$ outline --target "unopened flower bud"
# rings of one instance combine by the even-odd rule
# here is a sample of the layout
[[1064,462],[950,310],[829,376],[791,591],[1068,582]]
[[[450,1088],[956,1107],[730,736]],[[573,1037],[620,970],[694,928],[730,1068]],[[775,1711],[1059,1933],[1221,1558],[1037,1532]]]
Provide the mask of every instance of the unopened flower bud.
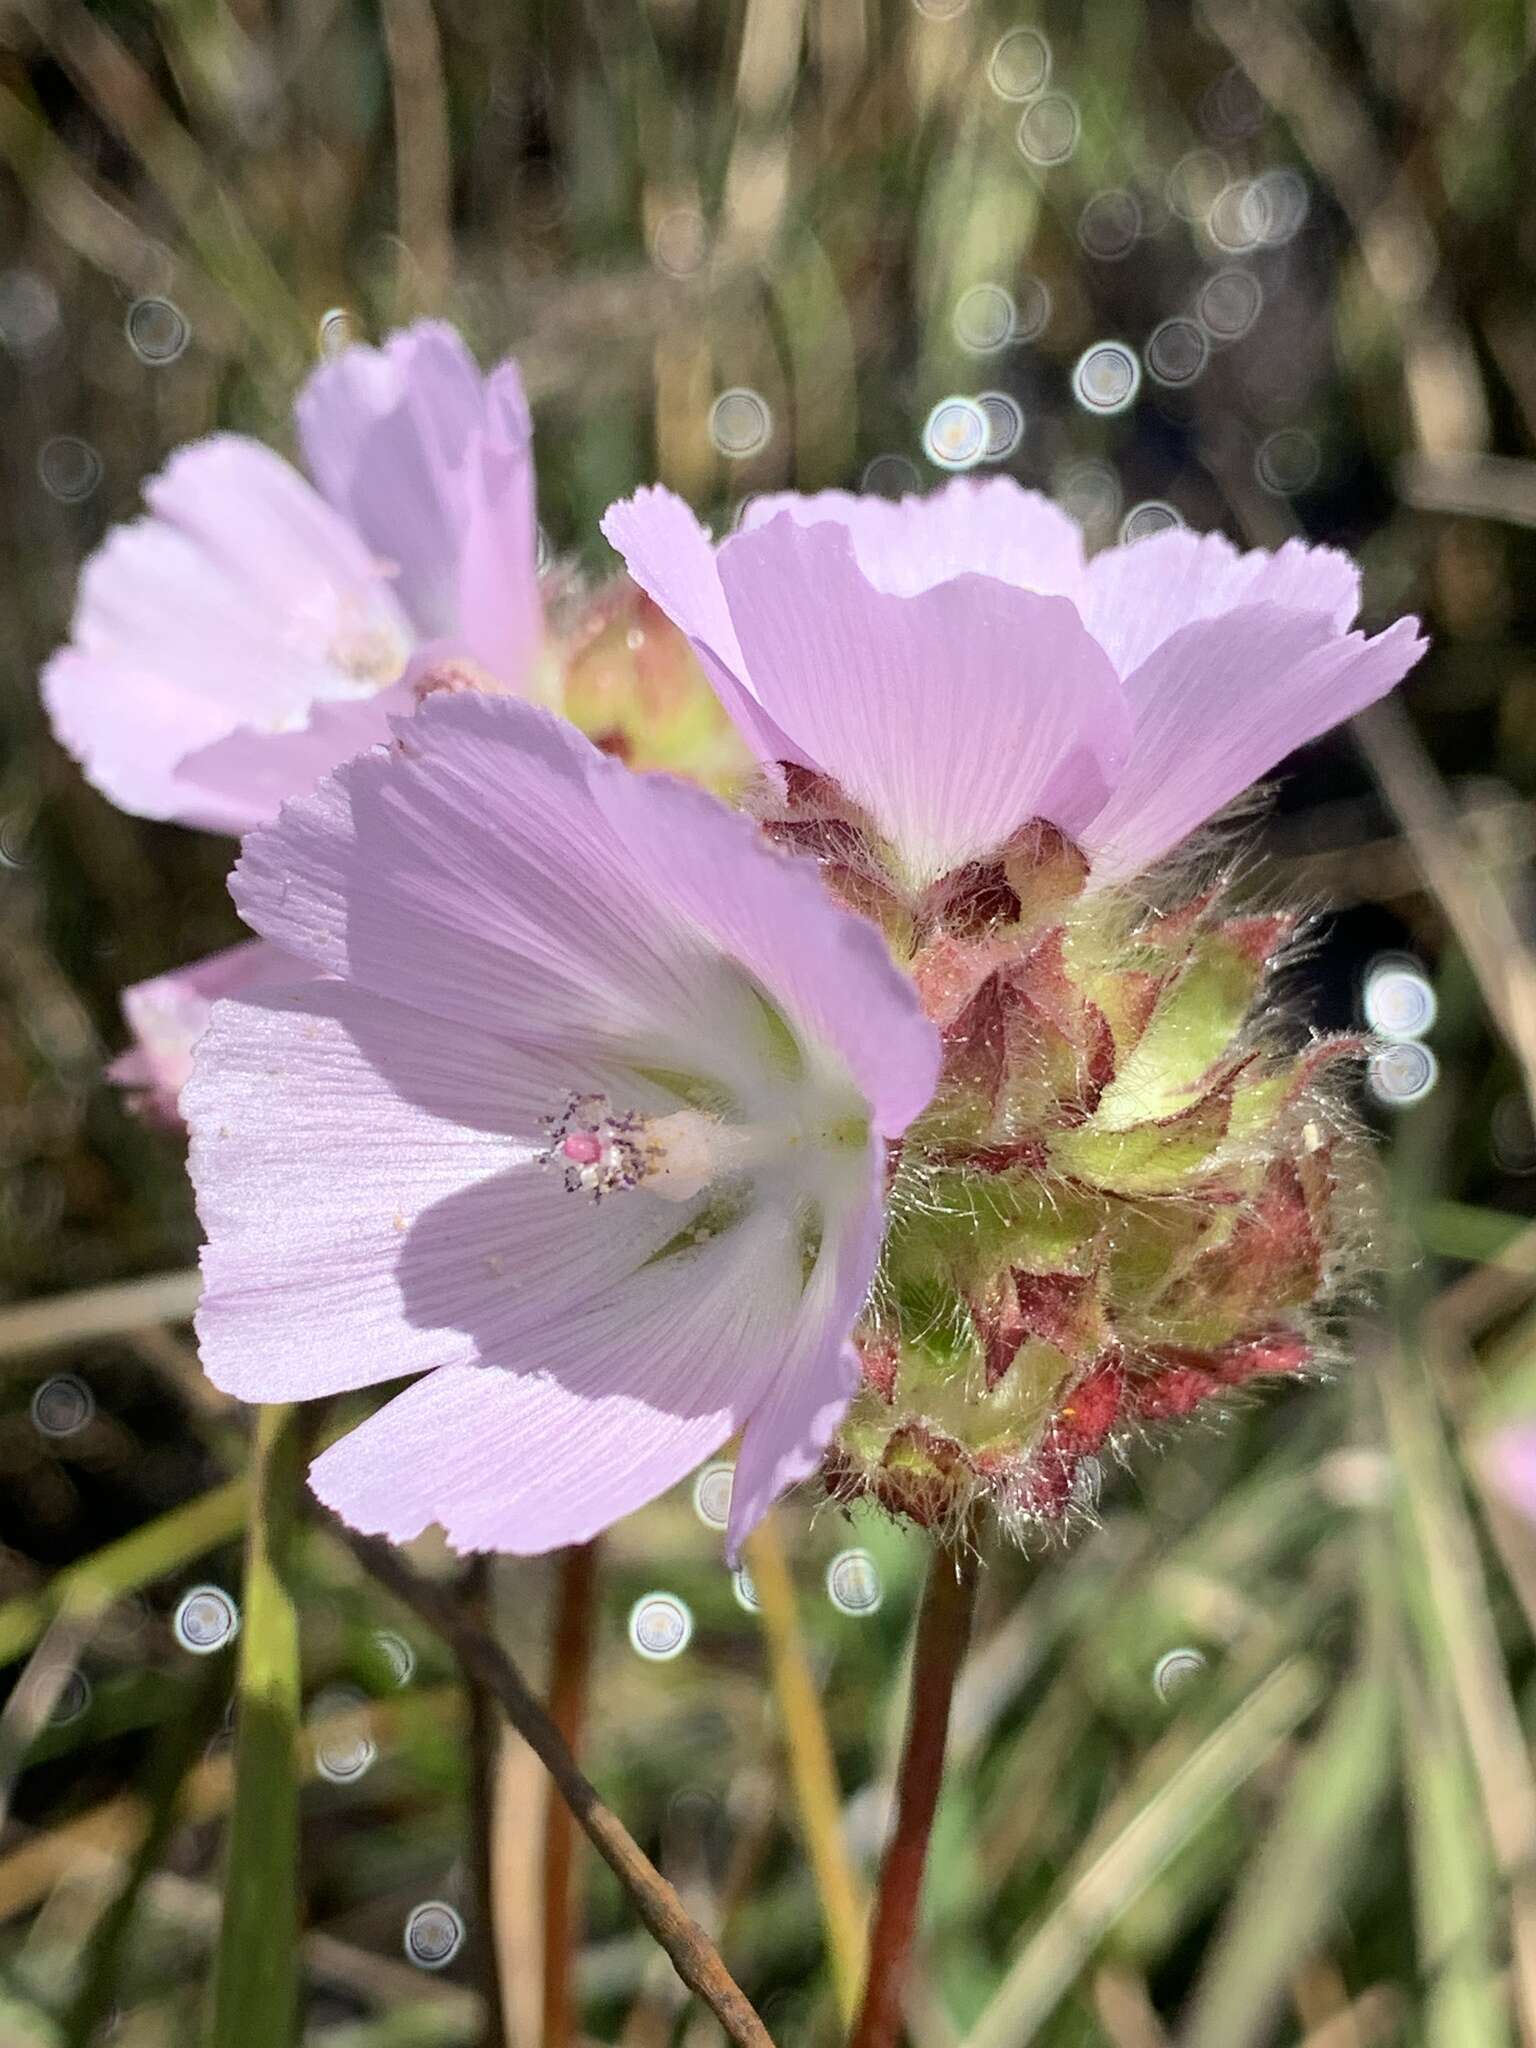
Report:
[[[907,1134],[894,1168],[887,1239],[875,1295],[857,1334],[864,1383],[825,1461],[824,1481],[838,1500],[868,1499],[923,1525],[952,1525],[982,1499],[1015,1531],[1054,1521],[1093,1498],[1100,1457],[1263,1376],[1301,1372],[1316,1358],[1322,1308],[1345,1267],[1355,1202],[1347,1123],[1333,1094],[1332,1070],[1357,1044],[1339,1039],[1286,1050],[1265,997],[1295,920],[1232,913],[1221,888],[1173,897],[1159,909],[1116,889],[1087,890],[1085,862],[1055,828],[1033,824],[992,863],[974,865],[913,900],[892,881],[887,929],[906,931],[910,969],[944,1041],[944,1075],[930,1107]],[[831,880],[866,902],[877,887],[878,849],[849,835]]]

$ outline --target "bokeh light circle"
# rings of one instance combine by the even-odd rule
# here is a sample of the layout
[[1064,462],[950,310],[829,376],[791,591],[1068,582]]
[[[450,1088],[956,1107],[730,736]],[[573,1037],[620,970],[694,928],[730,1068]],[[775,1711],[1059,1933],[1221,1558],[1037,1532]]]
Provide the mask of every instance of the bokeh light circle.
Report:
[[1207,1660],[1199,1650],[1188,1647],[1180,1647],[1167,1652],[1158,1659],[1152,1674],[1153,1684],[1159,1698],[1166,1702],[1172,1699],[1177,1692],[1200,1677],[1207,1668]]
[[89,1710],[92,1699],[92,1689],[88,1680],[82,1672],[72,1668],[65,1675],[50,1710],[48,1718],[51,1725],[57,1727],[67,1726],[81,1719]]
[[94,1417],[96,1403],[90,1388],[77,1375],[65,1373],[52,1376],[35,1390],[30,1405],[31,1420],[39,1433],[50,1438],[66,1438],[85,1428]]
[[981,282],[963,293],[955,308],[953,330],[959,343],[971,353],[983,355],[996,353],[1009,345],[1016,332],[1017,310],[1011,294],[1002,285]]
[[125,331],[129,344],[140,361],[152,367],[166,366],[177,360],[185,350],[191,338],[190,325],[178,307],[168,299],[160,297],[143,297],[130,304],[125,320]]
[[1018,402],[1007,392],[988,391],[978,394],[976,402],[984,417],[987,427],[987,439],[983,459],[989,462],[1003,461],[1017,450],[1022,441],[1024,432],[1024,414]]
[[1227,163],[1215,150],[1198,148],[1186,153],[1169,172],[1165,186],[1166,201],[1172,211],[1190,224],[1203,224],[1220,194],[1230,182],[1230,173]]
[[1116,341],[1102,341],[1092,345],[1082,355],[1073,369],[1072,386],[1078,402],[1091,411],[1105,416],[1124,412],[1135,400],[1141,381],[1141,367],[1135,352],[1124,344]]
[[1015,312],[1013,338],[1017,342],[1033,341],[1042,334],[1050,322],[1053,306],[1051,291],[1044,281],[1032,275],[1026,275],[1018,283],[1014,293]]
[[760,1612],[761,1601],[749,1572],[744,1568],[738,1568],[731,1574],[733,1594],[738,1604],[745,1612]]
[[1422,1100],[1433,1090],[1438,1078],[1438,1063],[1430,1048],[1411,1038],[1390,1044],[1373,1052],[1367,1064],[1367,1087],[1374,1099],[1385,1107],[1404,1108]]
[[651,239],[652,254],[657,267],[678,279],[692,276],[700,270],[708,256],[708,232],[704,216],[696,206],[684,206],[671,209],[657,220]]
[[99,452],[88,442],[74,435],[53,436],[43,444],[37,458],[38,478],[51,497],[62,503],[79,503],[89,498],[101,483],[103,464]]
[[1163,500],[1144,500],[1128,510],[1120,526],[1119,539],[1124,544],[1145,540],[1159,533],[1182,527],[1185,523],[1175,507]]
[[1145,354],[1148,372],[1158,384],[1173,390],[1191,384],[1202,374],[1209,360],[1210,344],[1199,323],[1184,316],[1175,316],[1161,322],[1148,338]]
[[173,1630],[180,1645],[194,1654],[207,1655],[224,1648],[238,1634],[240,1623],[239,1610],[231,1596],[220,1587],[201,1584],[183,1595],[173,1619]]
[[1306,220],[1310,211],[1310,193],[1305,179],[1300,172],[1287,165],[1260,172],[1254,183],[1263,196],[1266,215],[1266,243],[1272,247],[1282,246],[1292,240]]
[[767,403],[760,394],[746,387],[735,387],[720,394],[713,403],[709,416],[709,437],[719,453],[731,460],[745,460],[759,453],[767,446],[772,434],[772,415]]
[[1255,456],[1255,476],[1261,487],[1272,495],[1288,497],[1308,490],[1317,480],[1323,464],[1316,438],[1304,429],[1289,427],[1272,432],[1260,445]]
[[1078,219],[1077,234],[1080,244],[1089,256],[1102,261],[1119,261],[1130,252],[1142,230],[1142,209],[1138,197],[1126,188],[1110,188],[1094,194],[1085,204]]
[[430,1900],[416,1906],[407,1917],[403,1938],[404,1953],[413,1964],[428,1971],[446,1968],[463,1946],[466,1931],[463,1919],[453,1906],[441,1900]]
[[333,360],[356,342],[357,334],[354,316],[346,307],[336,306],[324,311],[317,324],[317,350],[323,360]]
[[330,1783],[345,1784],[363,1777],[376,1761],[379,1753],[367,1723],[367,1696],[351,1688],[335,1688],[320,1695],[310,1713],[317,1724],[313,1754],[317,1772]]
[[1200,107],[1201,122],[1208,133],[1221,140],[1238,140],[1254,134],[1262,125],[1265,114],[1264,101],[1245,72],[1234,65],[1216,79],[1203,96]]
[[921,479],[917,468],[908,457],[897,453],[883,453],[873,458],[866,466],[861,477],[861,490],[866,493],[894,498],[917,492],[921,487]]
[[924,453],[933,464],[946,470],[959,471],[974,467],[985,456],[989,431],[985,416],[975,399],[961,395],[952,395],[938,403],[930,413],[923,429],[922,442]]
[[1533,1125],[1529,1106],[1521,1092],[1512,1090],[1496,1103],[1490,1121],[1490,1148],[1494,1162],[1501,1171],[1517,1177],[1536,1173],[1536,1129]]
[[416,1654],[410,1643],[396,1631],[378,1628],[370,1637],[370,1649],[397,1689],[405,1687],[414,1676],[417,1662]]
[[1410,960],[1389,959],[1372,965],[1367,971],[1362,990],[1361,1003],[1365,1022],[1378,1036],[1396,1041],[1422,1038],[1434,1025],[1438,1009],[1435,991],[1418,965]]
[[826,1583],[829,1600],[842,1612],[852,1615],[867,1615],[877,1611],[883,1599],[883,1589],[875,1562],[866,1550],[849,1548],[832,1559],[827,1568]]
[[1047,92],[1042,94],[1025,107],[1018,124],[1016,136],[1018,149],[1030,163],[1042,168],[1052,168],[1068,161],[1076,151],[1081,132],[1081,115],[1076,103],[1070,96],[1059,92]]
[[1196,313],[1201,326],[1211,341],[1224,344],[1234,342],[1248,333],[1257,319],[1263,304],[1262,288],[1251,272],[1236,267],[1219,270],[1205,281],[1198,295]]
[[734,1473],[734,1467],[728,1462],[715,1462],[704,1467],[696,1476],[692,1492],[694,1510],[700,1521],[712,1529],[725,1529],[729,1519]]
[[1006,32],[995,46],[988,61],[987,74],[993,90],[1005,101],[1023,102],[1044,88],[1050,74],[1051,54],[1049,43],[1040,31],[1031,27],[1019,27]]
[[1056,502],[1088,532],[1103,534],[1113,529],[1118,521],[1123,501],[1123,492],[1117,475],[1109,464],[1093,457],[1073,464],[1058,477],[1055,490]]
[[629,1616],[628,1631],[632,1646],[638,1654],[649,1661],[669,1661],[683,1653],[691,1639],[694,1625],[691,1610],[677,1595],[664,1592],[651,1592],[636,1601]]
[[1205,221],[1206,232],[1217,247],[1229,254],[1240,254],[1253,249],[1266,240],[1269,226],[1269,209],[1264,189],[1256,180],[1237,180],[1223,188],[1211,205]]

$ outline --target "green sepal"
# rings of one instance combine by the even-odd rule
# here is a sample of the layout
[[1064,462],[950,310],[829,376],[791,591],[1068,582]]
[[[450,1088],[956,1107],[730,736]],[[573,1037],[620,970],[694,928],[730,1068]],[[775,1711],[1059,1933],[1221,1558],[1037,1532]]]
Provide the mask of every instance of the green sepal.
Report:
[[1162,993],[1140,1037],[1101,1096],[1092,1121],[1100,1132],[1126,1131],[1140,1124],[1165,1122],[1193,1107],[1205,1091],[1211,1073],[1230,1055],[1264,974],[1264,963],[1217,931],[1203,938],[1180,973]]
[[1102,1129],[1095,1119],[1053,1137],[1049,1156],[1057,1170],[1096,1187],[1128,1194],[1169,1194],[1181,1192],[1209,1168],[1229,1126],[1229,1090],[1209,1094],[1186,1113],[1161,1123],[1142,1123],[1128,1129]]

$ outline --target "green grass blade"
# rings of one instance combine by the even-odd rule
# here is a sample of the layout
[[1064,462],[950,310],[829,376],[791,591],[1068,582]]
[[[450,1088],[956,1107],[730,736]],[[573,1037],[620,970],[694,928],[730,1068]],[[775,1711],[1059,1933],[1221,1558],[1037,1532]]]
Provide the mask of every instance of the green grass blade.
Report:
[[1414,1691],[1406,1658],[1400,1667],[1404,1684],[1405,1772],[1421,1971],[1425,1981],[1422,2012],[1424,2048],[1511,2048],[1510,2018],[1495,1954],[1500,1943],[1498,1891],[1475,1786],[1446,1700],[1433,1700]]
[[162,1724],[149,1756],[143,1791],[150,1822],[89,1938],[78,1985],[62,2025],[64,2048],[91,2048],[121,1995],[125,1953],[144,1886],[161,1862],[179,1817],[182,1788],[218,1728],[229,1686],[232,1650],[208,1658],[180,1708]]
[[210,2048],[284,2047],[296,2039],[298,2000],[298,1775],[295,1748],[301,1709],[297,1614],[284,1578],[297,1519],[305,1438],[293,1409],[265,1408],[259,1414],[253,1457],[253,1495],[248,1523],[237,1701],[234,1800],[227,1840],[223,1915],[213,1981]]
[[55,1613],[89,1613],[174,1572],[236,1536],[245,1524],[249,1486],[243,1478],[231,1481],[172,1510],[55,1575],[43,1589],[0,1605],[0,1668],[26,1654],[40,1638]]
[[1020,2048],[1055,2009],[1106,1932],[1213,1813],[1266,1762],[1317,1705],[1325,1680],[1318,1666],[1298,1656],[1277,1667],[1171,1774],[1143,1784],[1113,1812],[1128,1815],[1107,1840],[1101,1828],[1089,1841],[1063,1892],[1026,1940],[982,2017],[966,2039],[963,2048]]
[[1194,1997],[1182,2048],[1253,2048],[1268,2037],[1287,1983],[1327,1930],[1371,1841],[1374,1820],[1386,1801],[1396,1771],[1394,1698],[1390,1686],[1378,1675],[1361,1675],[1339,1693],[1323,1729],[1294,1770],[1283,1804],[1235,1895]]

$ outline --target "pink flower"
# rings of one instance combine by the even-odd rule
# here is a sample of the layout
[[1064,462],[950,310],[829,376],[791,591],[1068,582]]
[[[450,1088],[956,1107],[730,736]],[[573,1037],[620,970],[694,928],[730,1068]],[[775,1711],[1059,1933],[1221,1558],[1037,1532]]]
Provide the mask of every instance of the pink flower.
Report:
[[1529,1519],[1536,1520],[1536,1424],[1524,1421],[1505,1425],[1494,1434],[1487,1448],[1486,1469],[1504,1497]]
[[938,1070],[937,1036],[873,928],[831,904],[813,867],[777,854],[744,818],[682,782],[633,775],[552,716],[502,697],[438,696],[397,728],[398,746],[357,759],[246,842],[232,888],[250,924],[334,979],[218,1005],[184,1098],[206,1244],[199,1334],[209,1375],[242,1398],[278,1402],[426,1374],[318,1459],[311,1476],[318,1495],[354,1526],[404,1540],[436,1520],[457,1548],[533,1552],[583,1539],[655,1496],[740,1430],[730,1541],[736,1545],[779,1490],[810,1471],[858,1380],[849,1334],[871,1284],[881,1233],[887,1144],[928,1101]]
[[1425,649],[1412,619],[1369,641],[1347,629],[1358,608],[1358,573],[1345,555],[1292,542],[1274,554],[1237,552],[1225,539],[1176,530],[1084,560],[1080,530],[1048,500],[1000,479],[954,482],[925,498],[894,502],[836,492],[762,497],[717,547],[678,498],[654,487],[610,508],[602,527],[635,578],[690,637],[723,700],[764,763],[794,762],[828,777],[870,815],[914,889],[999,848],[1030,818],[1046,818],[1083,847],[1100,882],[1141,871],[1299,746],[1386,693]]
[[134,1039],[133,1045],[108,1065],[107,1078],[127,1090],[136,1107],[151,1120],[173,1126],[179,1124],[179,1094],[191,1074],[193,1052],[209,1020],[216,999],[309,978],[311,971],[304,963],[261,941],[247,941],[206,957],[192,965],[127,987],[121,995],[121,1007]]
[[70,642],[46,667],[42,688],[57,734],[99,788],[126,811],[236,833],[271,817],[286,796],[307,789],[341,760],[387,736],[389,714],[411,703],[403,672],[416,649],[451,650],[474,661],[510,688],[522,688],[541,639],[529,419],[517,369],[508,361],[484,379],[455,332],[426,322],[393,336],[382,349],[352,347],[311,375],[296,404],[300,437],[317,489],[258,441],[223,433],[183,449],[145,489],[148,516],[115,530],[84,568]]

